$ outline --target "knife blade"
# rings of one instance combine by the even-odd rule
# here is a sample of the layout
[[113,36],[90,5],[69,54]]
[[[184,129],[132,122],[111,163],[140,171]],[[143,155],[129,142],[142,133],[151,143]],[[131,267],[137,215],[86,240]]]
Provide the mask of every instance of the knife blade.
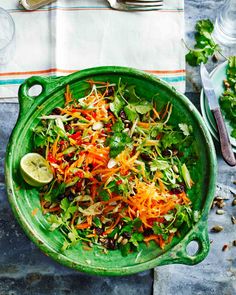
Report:
[[213,84],[211,80],[210,76],[204,64],[202,62],[200,68],[200,73],[204,92],[208,100],[209,107],[213,114],[215,119],[218,131],[222,155],[226,163],[231,166],[235,166],[236,165],[236,161],[232,148],[227,130],[225,124],[220,108],[218,100],[214,90]]

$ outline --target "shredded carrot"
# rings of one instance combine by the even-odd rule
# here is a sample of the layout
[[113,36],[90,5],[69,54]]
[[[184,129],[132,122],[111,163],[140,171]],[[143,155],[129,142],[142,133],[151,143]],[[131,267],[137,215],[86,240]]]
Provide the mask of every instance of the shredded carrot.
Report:
[[112,226],[111,224],[111,227],[106,230],[103,234],[104,235],[106,235],[112,232],[113,230],[119,222],[121,218],[121,217],[119,214],[116,220]]
[[72,94],[71,94],[69,85],[66,86],[65,99],[65,103],[66,105],[70,103],[72,100]]
[[78,229],[82,229],[89,228],[91,225],[88,223],[82,223],[84,224],[79,224],[75,225],[75,228]]

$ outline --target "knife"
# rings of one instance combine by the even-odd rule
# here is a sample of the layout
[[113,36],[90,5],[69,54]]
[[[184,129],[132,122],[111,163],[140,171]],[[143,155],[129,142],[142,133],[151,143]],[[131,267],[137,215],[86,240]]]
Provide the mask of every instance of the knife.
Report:
[[217,97],[216,96],[212,82],[208,72],[204,64],[202,62],[200,68],[200,73],[204,91],[207,98],[210,109],[214,116],[216,122],[219,135],[221,149],[222,155],[226,163],[231,166],[235,166],[236,165],[236,161],[232,148],[227,130],[223,118],[218,101]]

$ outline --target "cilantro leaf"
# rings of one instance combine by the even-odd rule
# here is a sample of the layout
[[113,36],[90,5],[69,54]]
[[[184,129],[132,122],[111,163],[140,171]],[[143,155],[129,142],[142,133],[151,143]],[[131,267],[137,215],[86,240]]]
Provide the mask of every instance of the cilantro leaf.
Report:
[[190,50],[189,52],[186,56],[186,62],[191,66],[196,66],[200,64],[202,61],[205,65],[206,62],[207,64],[208,58],[205,54],[204,50],[202,49],[197,50],[197,49],[195,50]]
[[194,45],[194,49],[189,49],[189,51],[186,55],[186,61],[189,65],[194,66],[200,65],[202,61],[204,64],[207,63],[209,57],[213,55],[215,52],[220,51],[220,47],[215,42],[212,37],[212,33],[214,29],[214,26],[212,22],[208,19],[204,19],[197,22],[195,27],[196,31],[195,38],[196,44]]
[[136,233],[133,233],[129,241],[131,243],[136,247],[140,246],[139,245],[139,242],[142,242],[144,238],[143,234],[138,232],[134,232]]
[[55,187],[54,188],[55,182],[53,182],[52,185],[49,190],[44,196],[44,199],[49,202],[54,202],[57,198],[58,197],[63,194],[65,193],[66,185],[65,183],[58,184],[57,183]]
[[201,20],[196,23],[196,27],[195,27],[198,32],[202,34],[205,32],[212,33],[214,29],[214,26],[210,19],[203,19],[205,20]]
[[49,230],[52,231],[53,231],[58,228],[62,225],[63,225],[63,221],[62,220],[59,216],[55,215],[50,215],[47,219],[48,221],[51,225]]
[[108,144],[110,148],[110,157],[113,158],[114,158],[123,151],[126,147],[126,146],[132,142],[132,139],[125,133],[120,132],[116,132],[116,133],[107,139],[106,144]]
[[172,132],[165,133],[161,140],[161,142],[164,148],[165,149],[172,146],[172,145],[179,144],[180,144],[183,139],[183,135],[180,132],[176,131],[170,131]]
[[115,132],[122,132],[124,129],[124,124],[120,118],[118,118],[118,119],[114,125],[112,126],[112,130]]
[[183,133],[185,136],[189,136],[192,132],[192,127],[193,126],[189,125],[183,123],[182,123],[178,124],[178,125],[180,129]]
[[153,107],[151,103],[147,101],[143,100],[145,101],[133,103],[132,105],[137,113],[141,114],[145,114],[153,109]]
[[103,190],[99,192],[99,196],[101,197],[102,201],[108,201],[110,199],[110,195],[109,194],[106,190]]
[[125,103],[121,97],[117,94],[115,94],[113,102],[110,103],[110,109],[118,118],[119,116],[119,114],[121,110],[122,110],[125,105]]
[[125,106],[124,109],[126,115],[129,121],[130,120],[132,122],[134,122],[138,117],[138,115],[136,111],[134,106],[130,104],[129,104]]

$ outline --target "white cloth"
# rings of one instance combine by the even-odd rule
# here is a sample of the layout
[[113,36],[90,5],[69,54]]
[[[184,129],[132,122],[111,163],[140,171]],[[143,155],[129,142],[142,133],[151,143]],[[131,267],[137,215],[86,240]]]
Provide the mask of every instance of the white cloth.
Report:
[[184,48],[182,41],[184,30],[184,19],[183,0],[164,0],[164,8],[158,11],[142,12],[123,12],[112,10],[106,0],[59,0],[48,6],[29,12],[20,7],[17,0],[0,0],[0,6],[7,10],[12,16],[16,26],[16,48],[11,60],[6,66],[0,66],[0,97],[2,101],[7,98],[16,97],[19,86],[25,79],[33,75],[66,75],[75,71],[90,67],[110,65],[125,66],[136,68],[150,72],[169,82],[180,91],[185,92],[185,67]]

